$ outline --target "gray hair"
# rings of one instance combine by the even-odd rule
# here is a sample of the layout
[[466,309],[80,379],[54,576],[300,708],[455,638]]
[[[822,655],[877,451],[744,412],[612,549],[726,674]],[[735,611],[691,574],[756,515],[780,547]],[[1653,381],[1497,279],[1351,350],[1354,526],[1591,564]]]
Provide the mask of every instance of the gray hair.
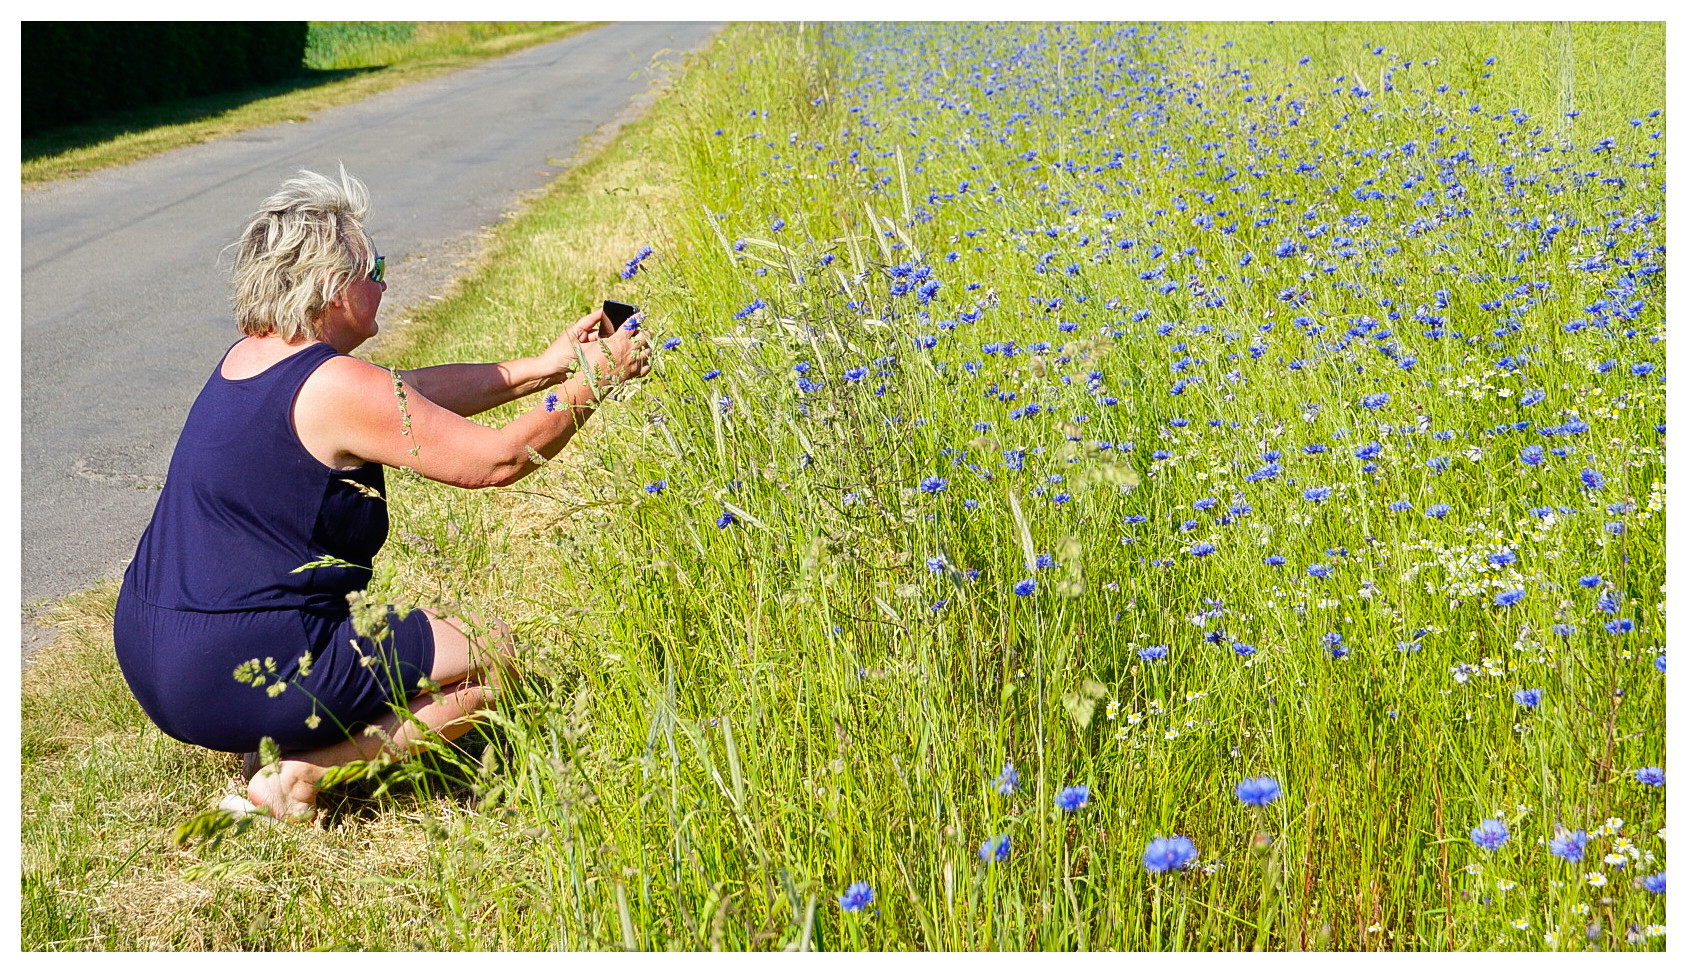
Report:
[[277,334],[290,344],[301,337],[320,339],[318,323],[329,302],[359,276],[372,271],[375,253],[361,222],[368,212],[368,191],[362,182],[346,173],[341,164],[338,181],[306,169],[286,181],[261,206],[232,247],[236,249],[231,297],[239,330],[250,337]]

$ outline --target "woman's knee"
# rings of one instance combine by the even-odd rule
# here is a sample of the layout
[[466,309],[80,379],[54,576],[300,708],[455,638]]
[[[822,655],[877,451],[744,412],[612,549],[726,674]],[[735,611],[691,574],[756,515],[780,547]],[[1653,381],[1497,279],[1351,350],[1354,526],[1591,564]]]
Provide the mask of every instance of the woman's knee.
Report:
[[436,644],[432,677],[436,682],[447,684],[471,677],[488,676],[495,681],[500,675],[513,672],[516,667],[516,643],[510,627],[499,619],[486,619],[472,613],[462,617],[442,617],[429,614]]

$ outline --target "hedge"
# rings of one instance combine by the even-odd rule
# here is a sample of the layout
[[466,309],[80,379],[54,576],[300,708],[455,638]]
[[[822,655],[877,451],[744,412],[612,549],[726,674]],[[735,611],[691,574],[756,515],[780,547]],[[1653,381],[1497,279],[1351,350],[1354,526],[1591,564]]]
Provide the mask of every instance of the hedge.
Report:
[[292,75],[302,68],[308,29],[307,22],[27,22],[22,22],[22,135],[26,135],[125,109],[267,83]]

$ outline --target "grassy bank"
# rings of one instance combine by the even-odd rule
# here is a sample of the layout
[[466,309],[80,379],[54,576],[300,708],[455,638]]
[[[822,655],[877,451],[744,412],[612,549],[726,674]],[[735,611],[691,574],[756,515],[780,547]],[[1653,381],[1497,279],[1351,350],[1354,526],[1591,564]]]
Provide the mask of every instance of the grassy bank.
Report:
[[22,180],[26,186],[122,165],[169,150],[280,122],[305,120],[320,110],[353,102],[402,85],[424,80],[520,49],[564,37],[595,26],[595,22],[502,22],[368,23],[318,22],[311,24],[304,69],[298,77],[261,89],[229,92],[136,110],[26,138],[22,142]]
[[[602,295],[642,304],[662,353],[654,379],[599,417],[575,449],[513,489],[475,494],[393,476],[393,532],[376,574],[386,597],[501,616],[531,648],[533,678],[504,704],[498,746],[463,767],[466,797],[391,795],[317,833],[249,833],[176,851],[160,838],[172,820],[213,802],[228,766],[166,746],[132,719],[25,766],[25,941],[152,942],[201,933],[264,947],[329,944],[600,948],[1655,949],[1663,945],[1664,765],[1662,199],[1661,28],[1627,25],[746,27],[732,30],[632,134],[501,233],[485,269],[381,355],[409,365],[527,352]],[[113,752],[193,763],[143,828],[85,823],[69,798]],[[149,885],[175,887],[178,921],[161,940],[108,903]],[[104,792],[137,795],[151,780],[133,772]],[[628,280],[616,272],[646,243],[656,250]],[[339,920],[320,901],[357,902],[356,919]],[[70,917],[31,918],[37,898]]]

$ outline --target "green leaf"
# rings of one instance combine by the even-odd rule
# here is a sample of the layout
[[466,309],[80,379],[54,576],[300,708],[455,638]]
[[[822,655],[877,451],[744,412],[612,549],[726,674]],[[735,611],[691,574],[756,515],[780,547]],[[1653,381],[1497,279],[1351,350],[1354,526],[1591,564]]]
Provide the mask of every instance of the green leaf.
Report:
[[1068,713],[1081,729],[1087,729],[1092,722],[1098,702],[1107,695],[1107,690],[1104,685],[1092,679],[1084,679],[1078,687],[1062,696],[1062,702]]
[[292,574],[297,574],[305,571],[323,567],[334,567],[360,569],[369,569],[330,555],[325,555],[320,559],[307,563],[291,571]]
[[280,761],[280,753],[278,745],[272,737],[266,736],[261,739],[258,752],[260,769],[273,765]]

